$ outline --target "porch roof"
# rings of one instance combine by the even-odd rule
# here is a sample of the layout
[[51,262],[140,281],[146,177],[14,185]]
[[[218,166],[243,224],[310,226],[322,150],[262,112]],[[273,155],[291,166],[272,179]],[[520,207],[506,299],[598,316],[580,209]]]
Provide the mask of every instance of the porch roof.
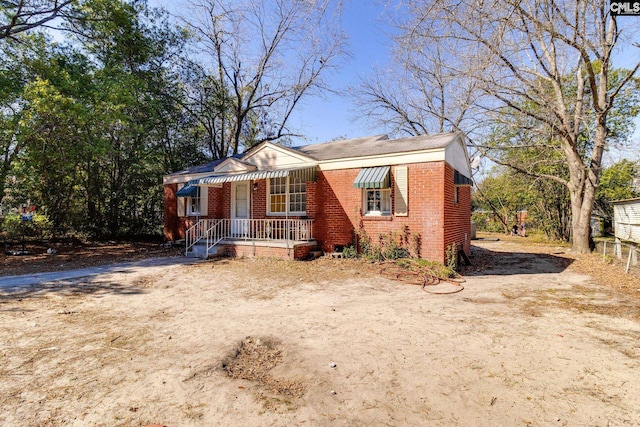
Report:
[[291,176],[299,177],[308,181],[315,181],[316,177],[316,166],[303,168],[254,171],[246,173],[223,175],[219,175],[201,178],[192,181],[193,185],[209,185],[220,184],[228,182],[234,182],[255,180],[271,178],[277,178]]
[[363,168],[359,173],[352,185],[356,188],[390,188],[390,180],[389,176],[390,166],[383,166],[381,167]]

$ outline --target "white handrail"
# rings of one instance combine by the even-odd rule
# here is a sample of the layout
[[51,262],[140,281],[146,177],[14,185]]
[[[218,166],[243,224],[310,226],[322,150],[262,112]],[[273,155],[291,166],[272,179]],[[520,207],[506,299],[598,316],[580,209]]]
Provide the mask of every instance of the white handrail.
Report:
[[222,240],[229,239],[251,241],[313,241],[313,219],[288,219],[270,218],[268,219],[206,219],[200,220],[185,232],[186,246],[186,252],[201,240],[206,240],[206,253]]
[[192,226],[185,231],[185,255],[187,255],[189,250],[200,240],[200,231],[205,220],[199,220]]
[[217,220],[207,229],[206,234],[207,240],[206,249],[206,253],[209,253],[209,250],[222,240],[226,238],[229,233],[226,220]]

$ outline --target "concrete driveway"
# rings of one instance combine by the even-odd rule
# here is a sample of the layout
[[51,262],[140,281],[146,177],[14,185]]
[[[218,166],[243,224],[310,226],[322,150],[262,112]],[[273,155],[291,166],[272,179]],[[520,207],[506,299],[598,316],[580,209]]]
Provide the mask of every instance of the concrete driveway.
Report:
[[80,269],[64,271],[31,274],[8,276],[4,276],[0,277],[0,289],[6,292],[18,291],[26,287],[46,283],[92,276],[108,273],[127,272],[132,272],[151,267],[162,267],[166,266],[190,264],[201,262],[201,259],[182,257],[160,257],[156,258],[148,258],[143,260],[91,267]]

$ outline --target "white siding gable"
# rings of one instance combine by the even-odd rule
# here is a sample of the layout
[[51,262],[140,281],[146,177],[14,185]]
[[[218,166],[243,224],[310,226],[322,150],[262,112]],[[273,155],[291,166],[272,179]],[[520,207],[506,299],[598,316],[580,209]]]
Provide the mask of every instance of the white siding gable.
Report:
[[270,143],[266,143],[255,151],[242,158],[243,161],[254,165],[259,169],[263,170],[284,168],[294,166],[312,165],[316,163],[308,157]]
[[214,169],[214,173],[237,173],[254,171],[257,168],[253,165],[247,164],[236,159],[228,158],[222,162]]
[[458,137],[447,146],[445,152],[445,161],[461,174],[471,179],[471,170],[468,156],[466,148],[464,147],[462,139]]

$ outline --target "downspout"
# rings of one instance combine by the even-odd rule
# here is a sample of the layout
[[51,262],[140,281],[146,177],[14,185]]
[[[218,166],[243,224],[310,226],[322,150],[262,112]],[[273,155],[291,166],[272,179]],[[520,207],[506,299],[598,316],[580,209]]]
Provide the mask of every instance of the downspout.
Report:
[[254,180],[250,181],[250,194],[249,201],[250,219],[249,230],[252,235],[251,240],[252,238],[252,245],[253,255],[255,258],[256,254],[256,247],[255,242],[256,238],[255,233],[251,233],[251,229],[254,224],[253,221],[253,202],[254,184]]
[[289,240],[290,229],[288,220],[289,200],[289,178],[288,177],[287,182],[286,196],[285,217],[285,222],[286,242],[287,256],[290,257],[290,253]]

